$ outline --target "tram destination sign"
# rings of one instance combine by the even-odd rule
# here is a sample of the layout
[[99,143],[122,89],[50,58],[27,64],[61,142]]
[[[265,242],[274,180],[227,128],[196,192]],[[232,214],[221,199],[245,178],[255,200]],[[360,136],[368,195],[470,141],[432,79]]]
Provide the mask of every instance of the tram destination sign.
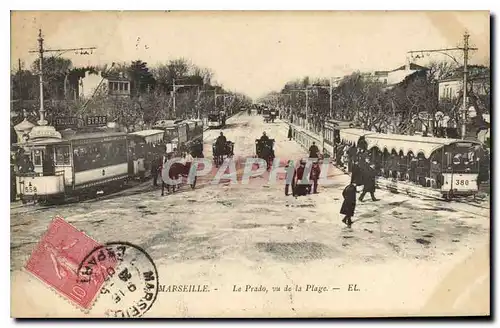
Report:
[[90,116],[88,117],[87,117],[85,122],[87,127],[93,127],[106,126],[107,124],[107,117],[105,116]]
[[56,128],[61,129],[68,129],[72,128],[73,129],[78,127],[79,119],[78,117],[56,117],[54,120],[53,124]]

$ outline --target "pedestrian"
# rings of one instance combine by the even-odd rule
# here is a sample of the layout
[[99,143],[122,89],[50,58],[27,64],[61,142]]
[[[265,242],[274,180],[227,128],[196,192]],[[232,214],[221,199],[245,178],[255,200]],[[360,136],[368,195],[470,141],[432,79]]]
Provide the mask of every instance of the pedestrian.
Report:
[[293,167],[293,161],[289,160],[285,168],[286,172],[285,181],[285,196],[289,196],[289,192],[290,184],[291,184],[292,191],[292,195],[295,196],[295,181],[296,174],[295,170]]
[[379,201],[375,197],[374,193],[376,184],[375,179],[376,177],[375,166],[376,165],[372,164],[363,172],[363,190],[359,198],[359,201],[363,202],[363,199],[367,192],[369,192],[371,196],[372,201]]
[[342,195],[344,199],[340,210],[340,214],[344,215],[342,222],[347,225],[348,228],[350,228],[352,224],[352,217],[354,213],[356,205],[356,186],[352,178],[349,185],[347,185],[343,191]]
[[158,155],[154,155],[154,158],[152,159],[151,168],[151,172],[153,179],[153,186],[158,186],[157,180],[158,180],[159,173],[160,167],[161,162],[160,164],[161,159]]
[[158,169],[159,175],[161,179],[162,188],[161,191],[161,196],[164,196],[164,193],[165,187],[168,187],[165,181],[166,178],[167,180],[169,173],[170,172],[164,172],[164,168],[168,161],[169,160],[171,159],[172,155],[171,153],[161,157],[159,162],[160,164]]
[[290,142],[293,136],[293,133],[291,125],[289,125],[288,134],[288,138]]
[[306,195],[308,191],[307,188],[309,186],[301,181],[303,179],[305,168],[305,160],[301,160],[299,166],[296,170],[295,177],[296,177],[295,188],[295,196],[301,196]]
[[312,182],[312,188],[309,189],[309,193],[313,192],[313,194],[317,194],[318,182],[321,171],[321,169],[318,161],[315,161],[312,166],[310,175],[310,179]]
[[356,185],[357,186],[363,185],[363,178],[362,174],[363,174],[358,161],[354,161],[352,167],[351,179]]
[[320,149],[316,146],[315,142],[313,142],[309,149],[309,157],[312,158],[318,158],[319,150]]

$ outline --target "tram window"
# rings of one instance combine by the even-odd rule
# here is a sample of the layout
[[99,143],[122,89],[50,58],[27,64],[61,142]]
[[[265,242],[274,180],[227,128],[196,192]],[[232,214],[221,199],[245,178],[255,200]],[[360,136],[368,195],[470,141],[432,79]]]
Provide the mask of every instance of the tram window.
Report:
[[70,153],[69,146],[59,146],[55,148],[55,165],[70,165]]
[[40,150],[35,150],[34,153],[34,161],[33,159],[34,165],[42,165],[42,151]]
[[117,141],[113,142],[107,142],[103,143],[99,142],[78,147],[74,153],[74,159],[75,171],[81,171],[95,169],[110,165],[117,165],[126,162],[127,158],[127,154],[125,141]]

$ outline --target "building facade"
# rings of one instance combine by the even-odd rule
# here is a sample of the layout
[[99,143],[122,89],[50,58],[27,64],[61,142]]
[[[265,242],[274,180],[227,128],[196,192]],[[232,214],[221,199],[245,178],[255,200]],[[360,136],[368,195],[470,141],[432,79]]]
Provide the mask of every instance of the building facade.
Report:
[[101,71],[96,74],[86,72],[85,77],[80,79],[79,86],[79,97],[85,99],[90,98],[96,94],[99,93],[111,96],[128,97],[131,95],[130,84],[130,80],[123,75],[103,75]]

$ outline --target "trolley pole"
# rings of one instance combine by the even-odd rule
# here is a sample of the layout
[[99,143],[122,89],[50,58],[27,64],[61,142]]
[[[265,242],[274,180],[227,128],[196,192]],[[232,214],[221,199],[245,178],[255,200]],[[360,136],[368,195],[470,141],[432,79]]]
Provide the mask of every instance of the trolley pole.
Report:
[[42,31],[40,28],[38,40],[39,44],[39,77],[40,107],[39,111],[40,117],[40,121],[39,119],[38,124],[41,126],[47,125],[48,122],[45,119],[44,101],[44,97],[43,92],[44,92],[43,83],[43,55],[44,51],[43,46],[43,42],[44,40],[42,36]]
[[462,118],[461,135],[462,139],[465,139],[466,134],[466,130],[467,108],[467,79],[468,71],[467,67],[468,61],[468,53],[469,49],[468,45],[469,35],[466,31],[464,37],[464,46],[463,50],[464,54],[463,80],[463,109]]
[[48,123],[45,118],[44,100],[43,89],[44,91],[43,84],[43,54],[49,52],[55,52],[59,53],[58,56],[70,51],[80,51],[80,54],[88,54],[87,50],[93,50],[97,49],[96,47],[78,48],[53,49],[44,49],[42,31],[43,30],[39,29],[38,40],[39,48],[35,51],[28,51],[31,53],[38,53],[39,57],[39,73],[40,107],[39,111],[40,119],[37,123],[41,126],[47,125]]
[[[469,56],[469,51],[473,51],[478,49],[469,46],[469,38],[470,36],[467,31],[464,34],[464,43],[463,47],[449,48],[438,49],[424,50],[420,50],[408,51],[408,54],[412,55],[414,53],[420,54],[427,53],[439,53],[447,56],[453,60],[457,65],[460,65],[456,58],[449,54],[448,51],[462,51],[464,56],[463,69],[463,94],[462,115],[461,134],[461,138],[465,140],[466,132],[467,106],[467,82],[468,68],[467,68]],[[422,58],[423,56],[417,55],[417,58]]]

